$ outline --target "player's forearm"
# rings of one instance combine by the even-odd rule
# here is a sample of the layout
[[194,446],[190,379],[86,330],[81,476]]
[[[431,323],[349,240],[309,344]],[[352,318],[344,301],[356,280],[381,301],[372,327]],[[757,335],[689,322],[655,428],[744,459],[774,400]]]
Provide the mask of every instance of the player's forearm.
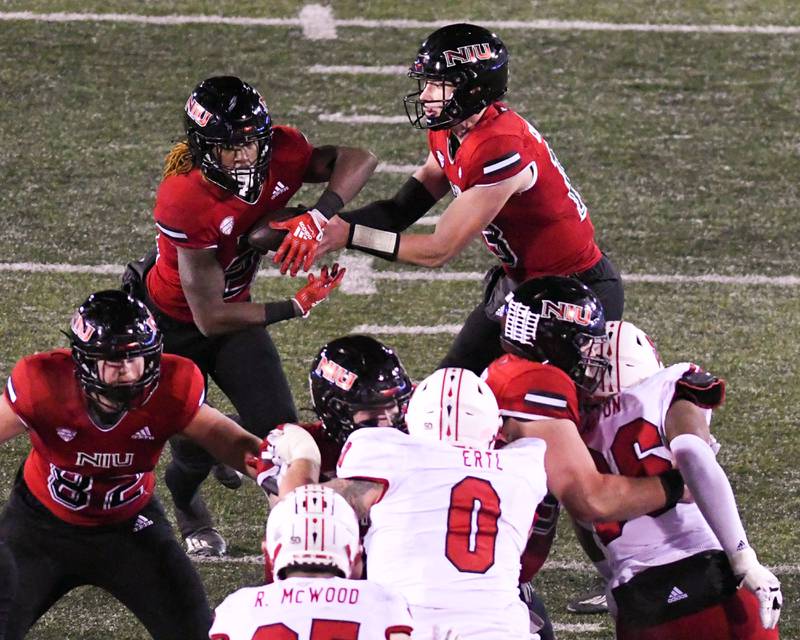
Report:
[[344,204],[350,202],[361,190],[375,170],[378,161],[376,156],[367,150],[348,147],[340,147],[334,162],[328,188],[339,196]]
[[397,257],[399,261],[426,267],[441,267],[453,257],[455,253],[452,246],[442,237],[438,234],[421,235],[417,234],[410,234],[401,236]]
[[598,473],[596,478],[586,483],[583,487],[571,492],[564,501],[564,505],[573,517],[588,523],[595,522],[628,520],[664,508],[668,503],[668,496],[660,477],[636,478]]
[[350,224],[361,224],[372,228],[401,233],[424,215],[435,203],[436,199],[419,180],[411,176],[392,198],[373,202],[360,208],[341,213],[340,217]]
[[670,446],[676,461],[698,507],[727,554],[731,554],[749,544],[739,515],[734,495],[729,481],[724,471],[720,466],[710,446],[699,437],[691,434],[682,434],[671,440]]
[[220,302],[212,304],[191,305],[194,321],[201,333],[207,337],[222,335],[254,326],[263,326],[302,315],[291,300],[285,300],[266,304],[260,303],[242,302],[228,303]]
[[237,431],[234,435],[228,429],[211,432],[202,444],[207,451],[217,460],[254,479],[255,475],[255,468],[247,463],[258,456],[261,440],[256,436],[237,426]]
[[289,464],[285,473],[279,484],[279,497],[281,498],[296,488],[305,485],[319,482],[320,465],[311,460],[302,458],[296,460]]

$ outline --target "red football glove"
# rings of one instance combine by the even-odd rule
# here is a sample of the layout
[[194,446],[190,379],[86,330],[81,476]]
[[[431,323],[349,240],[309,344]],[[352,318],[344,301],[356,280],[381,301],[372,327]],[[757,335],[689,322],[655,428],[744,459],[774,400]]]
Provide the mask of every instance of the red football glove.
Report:
[[274,263],[281,263],[280,272],[284,275],[291,267],[291,276],[294,278],[302,265],[304,271],[308,271],[313,263],[319,244],[323,236],[323,230],[328,221],[322,213],[316,209],[312,209],[302,214],[284,221],[274,221],[269,224],[272,229],[288,231],[273,258]]
[[308,315],[312,308],[327,298],[334,289],[338,287],[344,276],[346,269],[339,267],[338,263],[334,263],[329,273],[327,266],[323,266],[318,277],[312,273],[308,275],[308,283],[295,294],[294,300],[301,309],[304,318]]

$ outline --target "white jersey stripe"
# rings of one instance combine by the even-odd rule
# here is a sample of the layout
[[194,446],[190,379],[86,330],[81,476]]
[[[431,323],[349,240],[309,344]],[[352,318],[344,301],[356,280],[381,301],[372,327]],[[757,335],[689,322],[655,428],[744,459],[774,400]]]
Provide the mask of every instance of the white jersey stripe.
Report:
[[518,418],[524,420],[547,420],[554,418],[551,416],[545,416],[537,414],[533,414],[522,412],[506,410],[501,409],[499,414],[503,417],[507,417]]
[[160,232],[169,237],[174,239],[181,240],[187,240],[188,236],[185,233],[167,228],[157,222],[156,221],[156,225]]
[[7,389],[9,396],[12,402],[16,402],[17,395],[14,389],[11,377],[9,377],[7,383]]
[[483,174],[486,175],[496,172],[502,169],[519,161],[522,158],[518,152],[506,159],[484,167],[483,170]]
[[565,399],[557,398],[531,393],[527,393],[524,397],[526,401],[538,404],[560,408],[567,408],[567,402]]

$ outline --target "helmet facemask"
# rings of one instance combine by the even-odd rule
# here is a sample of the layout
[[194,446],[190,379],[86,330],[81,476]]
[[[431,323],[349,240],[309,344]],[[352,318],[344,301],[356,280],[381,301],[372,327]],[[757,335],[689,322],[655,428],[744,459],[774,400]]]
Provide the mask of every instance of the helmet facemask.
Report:
[[[438,130],[451,128],[464,120],[472,114],[465,115],[463,107],[459,103],[459,91],[456,78],[445,78],[441,76],[431,76],[411,71],[408,76],[416,79],[418,83],[418,91],[406,95],[403,100],[407,116],[412,125],[416,128],[423,129]],[[422,100],[421,96],[429,82],[441,84],[441,100]],[[441,104],[441,110],[438,116],[430,117],[425,114],[425,104]],[[446,98],[447,85],[453,87],[451,96]]]
[[[95,408],[106,414],[117,413],[142,406],[150,397],[158,384],[162,349],[162,338],[152,315],[144,304],[119,290],[109,290],[92,294],[73,315],[69,334],[76,377],[87,398]],[[100,361],[117,362],[139,358],[143,359],[142,373],[136,380],[121,382],[106,382],[100,369]]]

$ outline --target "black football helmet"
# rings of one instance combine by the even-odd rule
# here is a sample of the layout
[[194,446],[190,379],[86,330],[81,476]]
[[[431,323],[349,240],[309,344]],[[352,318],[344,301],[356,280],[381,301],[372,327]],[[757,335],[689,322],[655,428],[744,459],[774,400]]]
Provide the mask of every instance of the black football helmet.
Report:
[[[437,130],[449,128],[461,122],[502,97],[507,92],[508,66],[508,51],[500,38],[486,29],[475,25],[460,23],[443,27],[432,33],[422,44],[408,75],[418,81],[418,91],[403,98],[407,115],[412,125],[418,128]],[[452,97],[444,102],[440,116],[430,118],[424,114],[424,101],[419,99],[428,80],[436,82],[445,82],[456,86]]]
[[322,421],[324,431],[342,444],[355,429],[378,425],[364,422],[355,423],[354,416],[357,411],[374,408],[394,401],[399,409],[391,425],[396,428],[404,428],[405,410],[414,386],[395,352],[370,336],[352,335],[336,339],[323,346],[313,361],[309,375],[310,390],[315,411]]
[[507,298],[502,323],[501,344],[506,351],[534,361],[550,364],[567,373],[577,386],[587,394],[594,393],[610,364],[602,352],[606,340],[604,311],[601,302],[588,287],[575,278],[558,276],[547,276],[529,280],[518,286]]
[[[234,76],[217,76],[202,81],[192,92],[185,105],[185,121],[189,147],[194,161],[210,181],[233,193],[243,201],[252,204],[257,201],[267,176],[271,150],[271,119],[267,105],[261,95],[253,87]],[[251,166],[232,168],[222,166],[217,155],[219,147],[229,148],[253,142],[258,142],[257,160]]]
[[[162,348],[162,336],[151,313],[143,303],[120,290],[105,290],[91,294],[73,314],[69,335],[76,376],[88,399],[100,395],[119,406],[120,410],[135,408],[145,403],[155,389],[159,379]],[[130,359],[139,356],[144,357],[144,371],[140,379],[134,382],[118,384],[108,384],[101,379],[98,369],[98,361]]]

